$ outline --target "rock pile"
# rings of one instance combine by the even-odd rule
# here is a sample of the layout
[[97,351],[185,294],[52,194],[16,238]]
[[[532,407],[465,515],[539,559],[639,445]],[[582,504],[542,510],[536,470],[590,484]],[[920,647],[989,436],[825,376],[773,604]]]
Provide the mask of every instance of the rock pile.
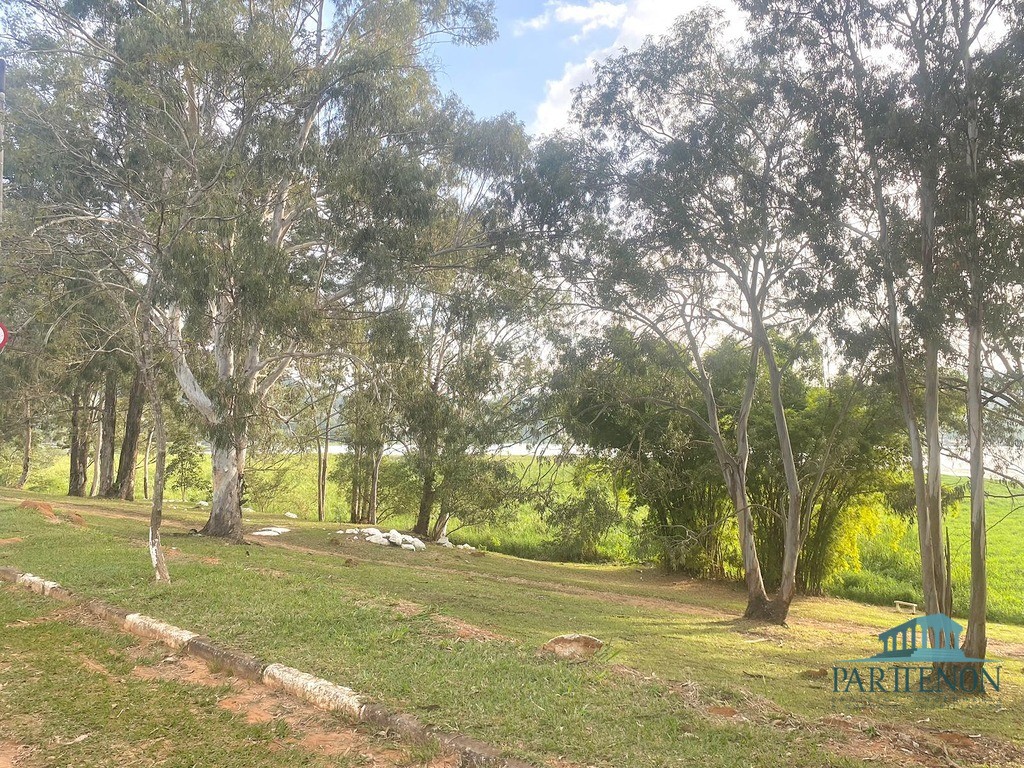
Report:
[[[421,539],[407,534],[403,534],[394,529],[385,533],[374,527],[353,528],[338,530],[336,534],[350,536],[353,541],[361,540],[367,543],[383,546],[394,546],[410,551],[422,551],[426,550],[426,545]],[[442,546],[450,548],[454,546],[445,537],[436,542]],[[473,548],[462,544],[460,548]]]

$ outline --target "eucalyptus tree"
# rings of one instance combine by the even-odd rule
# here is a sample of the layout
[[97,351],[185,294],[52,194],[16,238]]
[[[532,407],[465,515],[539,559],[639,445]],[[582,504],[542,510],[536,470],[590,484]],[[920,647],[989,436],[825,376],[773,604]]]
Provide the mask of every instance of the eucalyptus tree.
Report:
[[89,1],[70,7],[57,0],[24,0],[9,20],[10,44],[26,73],[22,106],[26,129],[44,138],[52,152],[71,159],[58,194],[48,203],[44,230],[65,237],[69,226],[110,230],[123,245],[110,260],[122,283],[138,293],[151,282],[158,284],[152,305],[181,390],[206,424],[212,447],[214,501],[204,533],[239,540],[248,421],[327,316],[354,301],[364,283],[392,271],[395,251],[388,248],[437,196],[426,169],[432,151],[430,126],[441,110],[424,55],[436,39],[476,44],[494,34],[487,3],[429,0],[385,0],[363,4],[309,0],[239,4],[227,0],[135,3]]
[[465,503],[465,488],[476,486],[495,496],[495,489],[510,487],[501,476],[498,460],[484,464],[479,460],[496,447],[520,442],[531,420],[530,413],[542,363],[534,324],[543,294],[535,290],[532,276],[514,259],[481,257],[470,269],[446,269],[431,275],[430,291],[415,289],[403,303],[403,310],[375,329],[373,340],[379,356],[391,360],[393,402],[397,440],[406,447],[421,489],[415,532],[425,536],[442,537],[452,516],[471,507]]
[[[784,622],[794,595],[801,535],[802,495],[781,389],[785,363],[776,355],[774,330],[807,331],[808,321],[801,312],[790,312],[786,301],[809,280],[812,250],[829,247],[830,239],[819,237],[820,218],[812,207],[793,205],[798,195],[820,195],[824,180],[812,177],[804,155],[805,128],[801,113],[785,97],[787,90],[803,87],[784,57],[767,55],[750,47],[725,45],[720,16],[705,10],[679,19],[668,35],[610,59],[597,68],[594,81],[577,92],[574,115],[581,134],[567,145],[568,166],[550,171],[550,191],[566,185],[566,167],[579,169],[578,190],[567,196],[592,212],[577,234],[586,241],[578,247],[564,240],[560,255],[563,270],[582,302],[655,334],[678,353],[704,401],[701,413],[691,413],[710,439],[736,514],[748,592],[747,616]],[[770,600],[764,586],[752,528],[746,473],[750,449],[748,423],[761,358],[765,366],[788,493],[783,573],[779,592]],[[742,403],[735,420],[724,420],[715,381],[705,365],[705,350],[722,336],[733,332],[747,339],[749,360]]]
[[1019,160],[1024,138],[1020,123],[1024,77],[1020,42],[1021,18],[1010,14],[1011,30],[987,50],[978,42],[989,15],[1010,10],[1006,3],[961,1],[952,3],[952,22],[959,51],[958,74],[951,106],[952,118],[947,140],[950,183],[944,205],[949,209],[949,246],[953,262],[954,300],[966,326],[966,391],[968,450],[970,465],[971,553],[971,588],[969,621],[963,646],[970,657],[984,658],[987,646],[987,519],[985,511],[988,433],[994,431],[989,425],[989,413],[996,428],[1006,424],[1004,391],[1019,381],[1020,367],[1006,364],[1019,348],[1020,303],[1024,293],[1020,218],[1024,208],[1024,193]]
[[[745,4],[761,24],[757,35],[762,46],[802,57],[816,82],[815,97],[807,101],[809,120],[815,123],[822,170],[839,179],[834,191],[842,198],[839,220],[846,231],[847,282],[810,299],[833,306],[837,337],[857,341],[847,352],[886,359],[910,440],[926,610],[949,612],[952,606],[951,582],[943,538],[941,464],[941,360],[956,366],[965,358],[972,483],[972,589],[977,591],[967,645],[977,657],[984,653],[984,466],[982,353],[987,309],[1006,319],[998,308],[1019,282],[1007,236],[1016,202],[1003,181],[1016,164],[1011,147],[1017,130],[1007,108],[1013,93],[1011,59],[1003,55],[987,72],[985,47],[992,18],[1008,12],[1011,5],[998,0],[879,3],[828,3],[754,0]],[[960,329],[967,326],[966,355],[960,356]]]

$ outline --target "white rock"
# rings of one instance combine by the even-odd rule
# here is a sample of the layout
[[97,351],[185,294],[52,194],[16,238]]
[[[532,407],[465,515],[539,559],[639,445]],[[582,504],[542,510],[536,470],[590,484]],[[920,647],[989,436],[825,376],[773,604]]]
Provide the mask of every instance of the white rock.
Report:
[[367,536],[376,536],[383,535],[379,529],[372,527],[361,529],[361,531],[354,529],[352,530],[357,530],[357,533],[361,533]]
[[416,547],[413,544],[409,543],[404,543],[400,545],[404,550],[415,551],[416,551]]
[[403,536],[396,530],[392,529],[387,536],[388,540],[394,545],[399,546],[403,544]]
[[265,530],[260,530],[252,533],[252,535],[257,536],[278,536],[281,534],[277,531]]
[[415,537],[409,535],[403,534],[401,537],[401,544],[412,544]]
[[468,544],[463,544],[457,546],[458,549],[467,550],[473,550],[477,549],[473,546]]
[[255,513],[255,509],[251,507],[246,506],[241,508],[241,511],[246,514],[251,514]]
[[379,533],[369,537],[366,540],[368,543],[382,545],[389,545],[390,543],[388,539]]
[[290,532],[291,529],[283,527],[275,526],[270,526],[261,530],[268,531],[272,531],[281,534],[285,533]]
[[455,544],[454,546],[450,541],[446,541],[440,544],[444,547],[447,548],[455,548]]
[[423,551],[426,549],[426,545],[420,539],[413,537],[411,543],[415,551]]
[[446,546],[450,544],[449,540],[447,536],[440,536],[436,541],[437,544],[444,546]]
[[210,506],[209,502],[204,501],[200,501],[195,505],[198,507],[205,508]]
[[298,519],[298,515],[294,513],[290,512],[286,512],[283,516],[293,519]]

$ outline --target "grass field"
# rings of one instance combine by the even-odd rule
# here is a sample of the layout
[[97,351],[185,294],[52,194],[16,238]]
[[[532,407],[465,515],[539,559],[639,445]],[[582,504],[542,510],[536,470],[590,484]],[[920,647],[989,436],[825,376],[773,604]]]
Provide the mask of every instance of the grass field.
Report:
[[[88,527],[45,523],[37,513],[0,504],[0,539],[21,539],[0,546],[0,562],[55,579],[84,595],[101,597],[207,634],[228,645],[307,670],[360,690],[442,727],[472,735],[537,764],[581,766],[788,765],[852,764],[857,757],[899,763],[909,749],[922,764],[943,764],[946,750],[958,764],[1000,764],[1024,757],[1023,627],[992,624],[990,654],[1003,659],[1002,690],[996,697],[955,700],[915,695],[862,701],[833,696],[828,671],[835,660],[861,657],[877,651],[874,635],[900,618],[894,611],[831,598],[799,599],[787,629],[741,621],[742,595],[730,586],[667,577],[647,568],[529,562],[493,553],[477,555],[431,547],[425,554],[379,548],[332,535],[334,527],[259,515],[249,525],[285,524],[294,531],[260,545],[230,546],[182,533],[202,519],[201,510],[171,509],[166,535],[174,584],[164,588],[151,583],[141,506],[76,499]],[[573,631],[594,634],[608,643],[596,664],[572,665],[537,656],[534,649],[554,635]],[[7,611],[43,610],[34,599],[6,590]],[[0,641],[4,661],[23,652],[5,633]],[[21,713],[20,699],[1,689],[0,698],[9,712]],[[37,645],[60,647],[61,639],[38,638]],[[105,765],[83,759],[74,765]]]
[[[890,606],[893,600],[902,599],[921,603],[920,570],[916,524],[886,514],[878,525],[871,528],[862,535],[860,544],[862,567],[861,571],[842,574],[830,585],[830,593],[856,600]],[[1024,520],[1024,489],[990,481],[986,485],[987,494],[986,513],[987,518],[989,599],[987,612],[991,619],[1024,625]],[[954,615],[967,616],[970,596],[970,514],[964,501],[956,506],[946,515],[946,529],[949,537],[954,600]],[[964,478],[945,477],[944,482],[949,486],[967,482]]]
[[[838,573],[825,584],[826,594],[890,607],[895,599],[922,603],[916,525],[883,512],[876,524],[868,525],[859,536],[860,569]],[[1024,490],[993,481],[988,482],[989,618],[1024,625],[1024,526]],[[525,504],[516,513],[496,523],[464,526],[453,520],[451,539],[457,543],[468,543],[485,550],[538,560],[559,560],[569,554],[559,547],[556,534],[533,508]],[[270,518],[292,512],[307,520],[315,519],[315,457],[295,455],[284,463],[285,470],[261,483],[259,498],[252,501],[259,514]],[[969,547],[970,523],[966,503],[960,503],[947,513],[954,585],[954,614],[966,617],[969,599]],[[37,462],[27,489],[45,494],[61,494],[67,488],[67,454],[44,447],[38,450]],[[597,550],[602,561],[629,564],[646,560],[654,553],[646,546],[631,539],[624,526],[617,526],[604,536]],[[572,466],[564,465],[552,470],[550,463],[541,469],[531,465],[529,457],[511,457],[521,472],[554,476],[559,483],[571,484]],[[328,501],[331,522],[347,521],[347,490],[330,481]],[[414,502],[406,509],[383,508],[380,526],[407,529],[414,524]],[[946,476],[943,483],[948,486],[966,483],[966,479]],[[207,494],[196,492],[188,494],[189,503],[205,499]],[[16,476],[18,469],[13,463],[6,476]]]
[[[402,749],[345,725],[338,719],[230,679],[211,675],[182,660],[167,661],[167,649],[82,620],[66,607],[56,610],[52,601],[9,589],[0,589],[0,626],[5,627],[0,645],[0,766],[207,766],[221,768],[271,768],[282,765],[321,768],[331,766],[420,765],[429,759],[429,751]],[[253,704],[247,712],[232,706],[242,701]]]

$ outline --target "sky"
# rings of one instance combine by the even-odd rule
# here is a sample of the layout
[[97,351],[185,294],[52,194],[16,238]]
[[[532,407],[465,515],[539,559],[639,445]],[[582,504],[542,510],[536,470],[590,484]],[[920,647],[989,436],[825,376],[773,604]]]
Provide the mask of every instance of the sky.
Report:
[[[439,84],[443,90],[456,92],[479,117],[489,117],[510,111],[514,112],[532,134],[546,134],[565,126],[574,87],[588,80],[594,63],[623,48],[635,48],[648,36],[657,36],[667,31],[677,16],[700,7],[716,4],[715,0],[494,0],[499,37],[494,43],[474,48],[443,45],[435,52],[440,60]],[[738,12],[729,0],[718,0],[730,19],[738,17]]]

